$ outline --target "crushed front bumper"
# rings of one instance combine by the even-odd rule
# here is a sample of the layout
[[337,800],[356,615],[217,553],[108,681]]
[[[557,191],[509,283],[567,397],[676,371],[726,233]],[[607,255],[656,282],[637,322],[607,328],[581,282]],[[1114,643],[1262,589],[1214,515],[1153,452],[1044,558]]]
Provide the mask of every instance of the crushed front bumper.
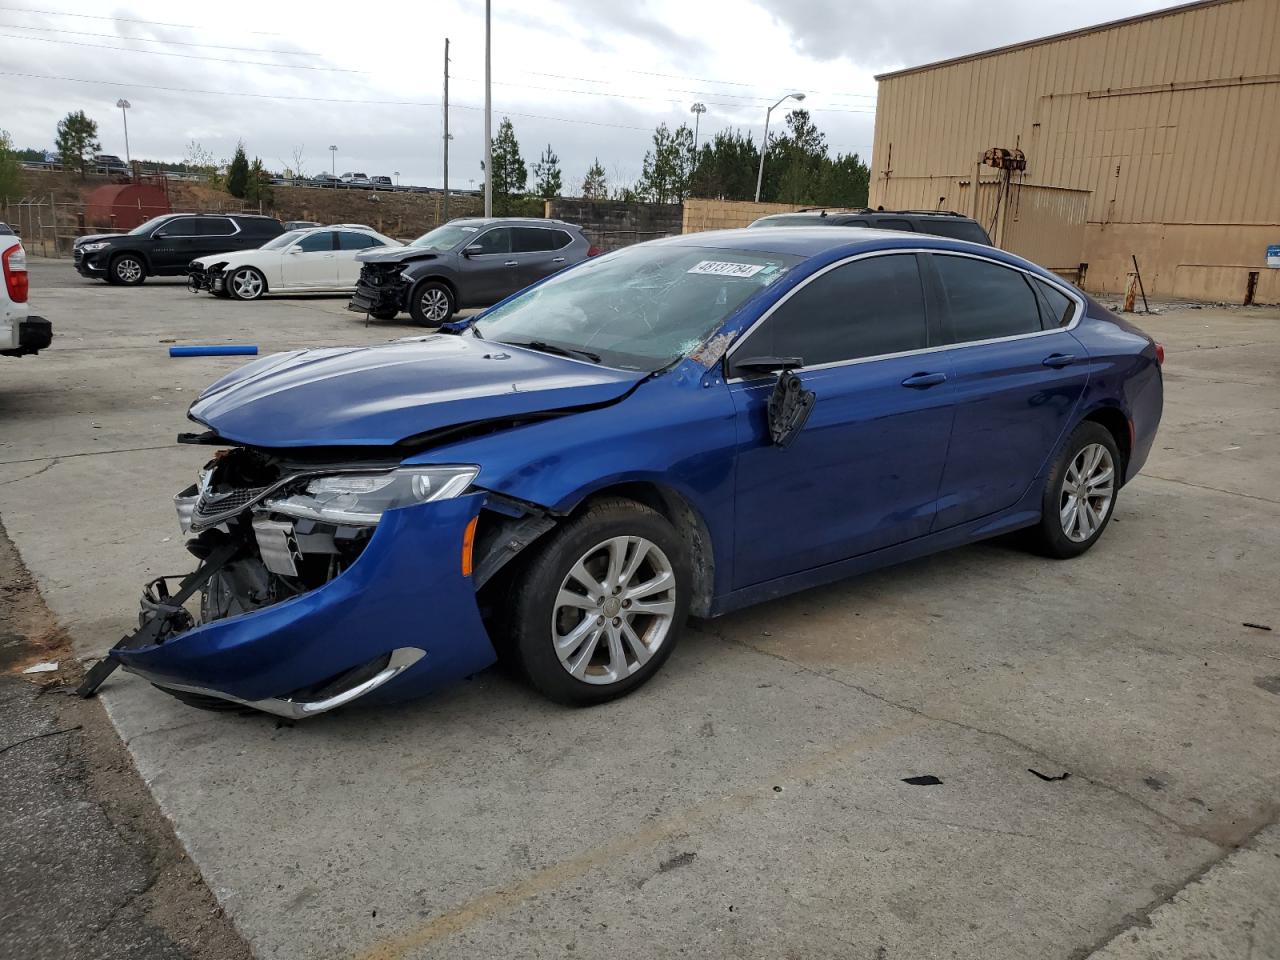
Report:
[[489,666],[497,658],[480,617],[471,576],[463,576],[460,564],[466,527],[478,513],[486,495],[479,493],[395,510],[384,514],[367,546],[353,564],[329,582],[306,593],[254,611],[203,624],[144,647],[117,646],[110,654],[126,669],[162,687],[224,699],[288,717],[310,716],[357,699],[387,701],[420,696]]
[[404,309],[408,285],[400,273],[401,264],[379,264],[363,264],[356,289],[348,305],[349,310],[360,313],[371,314],[398,312]]
[[207,268],[193,261],[188,267],[187,280],[188,289],[192,292],[207,291],[213,293],[221,293],[225,288],[224,270],[221,264]]

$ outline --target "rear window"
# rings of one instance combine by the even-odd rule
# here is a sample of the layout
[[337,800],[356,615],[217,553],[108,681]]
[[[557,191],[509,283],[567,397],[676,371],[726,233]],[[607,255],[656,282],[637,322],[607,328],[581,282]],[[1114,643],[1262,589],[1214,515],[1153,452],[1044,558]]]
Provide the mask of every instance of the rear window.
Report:
[[910,222],[904,219],[884,218],[879,218],[874,222],[874,226],[881,229],[915,232],[914,228]]
[[972,220],[962,219],[947,220],[939,219],[921,219],[918,224],[920,231],[938,236],[989,245],[989,239],[982,227]]
[[231,236],[237,232],[237,227],[230,219],[221,217],[211,217],[207,218],[200,218],[198,222],[198,235],[203,236]]

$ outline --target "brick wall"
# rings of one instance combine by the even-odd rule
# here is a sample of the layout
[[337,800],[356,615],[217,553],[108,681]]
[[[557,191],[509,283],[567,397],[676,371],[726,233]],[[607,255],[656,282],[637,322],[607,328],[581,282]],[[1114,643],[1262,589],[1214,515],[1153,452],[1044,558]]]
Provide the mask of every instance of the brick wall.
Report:
[[599,201],[571,198],[556,198],[547,201],[545,216],[575,224],[581,227],[591,242],[603,250],[610,250],[640,242],[681,233],[683,214],[681,204],[632,203],[623,201]]
[[688,198],[684,204],[682,233],[690,233],[711,230],[741,228],[764,216],[777,213],[794,212],[802,207],[798,205],[779,203],[715,200]]

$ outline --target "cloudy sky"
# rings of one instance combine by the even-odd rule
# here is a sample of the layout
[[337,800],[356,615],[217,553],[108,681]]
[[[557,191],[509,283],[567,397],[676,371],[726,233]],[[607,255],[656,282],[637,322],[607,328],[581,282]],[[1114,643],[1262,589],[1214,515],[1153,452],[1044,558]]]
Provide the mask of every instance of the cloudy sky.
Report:
[[[443,42],[451,38],[451,185],[479,184],[483,141],[484,4],[479,0],[381,0],[369,4],[229,1],[207,4],[81,2],[77,0],[0,0],[0,123],[20,146],[52,148],[57,120],[79,108],[98,121],[104,152],[125,154],[118,98],[128,98],[130,145],[133,157],[180,161],[193,139],[218,158],[230,157],[239,138],[271,168],[283,168],[301,148],[306,174],[330,169],[401,176],[401,182],[440,185],[441,175]],[[871,153],[877,73],[1173,5],[1167,0],[1046,0],[1014,5],[977,0],[601,0],[493,0],[494,117],[511,116],[526,160],[531,163],[549,142],[560,157],[568,192],[574,192],[593,157],[599,157],[613,183],[634,181],[654,126],[691,120],[691,103],[705,103],[701,133],[734,126],[760,135],[766,105],[792,90],[800,90],[833,151]]]

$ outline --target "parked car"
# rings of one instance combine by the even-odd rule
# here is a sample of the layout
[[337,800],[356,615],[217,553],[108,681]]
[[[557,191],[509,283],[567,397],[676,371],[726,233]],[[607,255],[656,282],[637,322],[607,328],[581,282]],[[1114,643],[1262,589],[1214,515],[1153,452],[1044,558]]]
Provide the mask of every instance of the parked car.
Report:
[[366,174],[359,172],[346,172],[341,176],[342,186],[350,188],[372,188],[372,183]]
[[363,269],[349,309],[381,319],[390,319],[407,310],[417,323],[435,327],[448,322],[457,309],[492,305],[530,284],[599,253],[588,241],[579,227],[562,221],[533,218],[473,218],[452,220],[400,248],[359,254]]
[[0,222],[0,236],[15,236],[16,232],[5,222]]
[[117,156],[105,154],[97,154],[94,159],[94,169],[98,174],[119,175],[129,175],[131,171],[124,161]]
[[152,219],[124,234],[100,234],[79,238],[72,249],[75,268],[83,276],[117,284],[138,285],[149,276],[183,275],[193,259],[207,255],[254,248],[281,234],[284,230],[278,220],[267,216],[243,214],[167,214]]
[[289,292],[353,291],[361,269],[355,258],[359,251],[401,246],[400,242],[373,231],[361,228],[336,229],[321,227],[287,232],[254,249],[197,258],[189,264],[189,288],[194,291],[205,290],[239,300],[255,300],[271,292]]
[[290,231],[304,229],[321,226],[320,222],[312,221],[285,221],[281,224],[285,232]]
[[11,234],[0,235],[0,347],[0,356],[19,356],[37,353],[50,345],[52,336],[51,322],[43,318],[28,313],[29,277],[24,250],[19,240]]
[[331,174],[319,173],[310,179],[315,186],[324,187],[337,187],[342,185],[342,179]]
[[855,212],[804,211],[766,216],[753,222],[750,227],[805,226],[854,226],[917,232],[991,245],[987,232],[976,220],[955,212],[934,210],[915,210],[893,211],[863,209]]
[[[1051,557],[1077,557],[1107,529],[1121,487],[1142,469],[1162,415],[1162,346],[1051,273],[1001,250],[920,234],[787,228],[696,233],[635,245],[579,264],[440,334],[347,349],[298,350],[255,360],[205,389],[187,412],[203,431],[179,439],[223,448],[175,502],[189,548],[204,563],[170,590],[163,579],[146,588],[141,623],[89,677],[87,693],[118,663],[185,699],[304,718],[362,698],[395,699],[422,693],[483,669],[504,649],[537,689],[559,702],[594,703],[630,692],[654,675],[674,649],[689,614],[707,618],[840,578],[1022,528]],[[177,600],[201,592],[199,622]]]
[[396,188],[391,178],[387,176],[374,176],[370,178],[373,188],[380,190],[395,190]]

